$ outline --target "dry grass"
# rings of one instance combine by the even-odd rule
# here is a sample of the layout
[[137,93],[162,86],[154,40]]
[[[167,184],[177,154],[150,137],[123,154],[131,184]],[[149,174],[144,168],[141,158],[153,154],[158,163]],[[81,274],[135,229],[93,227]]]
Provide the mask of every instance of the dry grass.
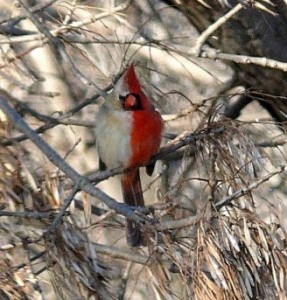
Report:
[[[65,182],[62,177],[47,173],[44,177],[37,177],[19,157],[27,155],[18,145],[2,149],[0,164],[2,169],[1,186],[1,206],[4,213],[8,210],[16,216],[6,216],[1,225],[2,244],[1,249],[1,291],[10,299],[29,299],[43,292],[43,275],[48,271],[56,294],[62,299],[119,299],[117,295],[133,295],[133,286],[141,287],[144,281],[147,286],[149,294],[158,299],[285,299],[286,279],[285,223],[281,206],[276,206],[276,201],[266,200],[263,195],[270,189],[269,180],[285,174],[284,168],[274,167],[268,153],[257,146],[254,137],[257,129],[249,124],[225,120],[204,104],[199,112],[194,109],[190,118],[196,118],[195,114],[202,114],[208,123],[200,122],[197,131],[205,133],[204,137],[185,148],[184,155],[177,162],[177,171],[166,181],[163,173],[161,196],[154,206],[154,219],[159,220],[159,224],[150,223],[142,228],[150,234],[149,246],[137,251],[121,253],[125,221],[112,212],[96,217],[92,212],[92,203],[87,201],[84,215],[75,210],[65,216],[56,228],[51,227],[51,222],[63,202]],[[108,245],[104,251],[95,247],[95,242]],[[130,261],[139,263],[143,267],[130,269]],[[87,227],[84,218],[88,213],[93,223]],[[112,235],[116,231],[122,236],[116,243]],[[280,191],[273,188],[271,195],[279,198]],[[209,133],[216,128],[224,128],[220,134]],[[212,118],[201,113],[206,109],[212,113]],[[9,137],[9,131],[2,126],[5,137]],[[35,212],[32,219],[27,213]]]

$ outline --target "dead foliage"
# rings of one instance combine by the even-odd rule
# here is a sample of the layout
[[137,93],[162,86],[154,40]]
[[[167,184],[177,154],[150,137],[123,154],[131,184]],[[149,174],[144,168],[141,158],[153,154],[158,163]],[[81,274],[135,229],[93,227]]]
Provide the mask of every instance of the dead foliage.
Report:
[[[2,243],[1,248],[1,292],[8,299],[23,299],[42,293],[43,276],[48,270],[52,286],[60,299],[119,299],[118,295],[132,295],[132,286],[142,286],[144,281],[148,287],[147,294],[159,299],[284,299],[286,288],[286,265],[284,209],[275,200],[264,198],[270,189],[269,179],[285,175],[284,167],[275,167],[269,152],[258,146],[254,133],[259,130],[251,124],[226,120],[218,115],[214,109],[205,104],[191,112],[191,119],[199,114],[209,121],[200,123],[195,131],[204,133],[202,138],[185,147],[182,158],[178,160],[176,172],[172,173],[166,182],[161,176],[166,185],[161,187],[159,200],[151,206],[154,210],[152,222],[142,227],[150,236],[149,245],[135,252],[120,253],[124,240],[124,221],[113,212],[97,216],[92,213],[92,201],[87,201],[84,215],[72,209],[54,229],[52,222],[60,208],[65,195],[63,178],[48,174],[42,177],[30,171],[31,166],[19,158],[26,154],[18,145],[1,149],[6,152],[0,158],[0,164],[4,174],[1,178],[1,212],[9,211],[16,213],[6,217],[1,226]],[[104,237],[112,235],[115,230],[121,234],[120,241],[114,241]],[[94,245],[99,242],[108,246],[104,251]],[[85,226],[87,214],[93,219],[91,225]],[[138,262],[140,267],[132,267],[125,261]],[[270,195],[280,198],[280,191],[273,191]],[[219,134],[214,134],[216,128],[222,128]],[[34,212],[33,218],[29,217],[29,212]],[[39,198],[43,202],[39,208]],[[110,247],[115,242],[116,248]]]
[[[127,9],[130,17],[136,19],[134,10],[139,8],[126,1],[110,9],[97,7],[92,0],[86,2],[92,6],[77,5],[77,1],[41,1],[31,8],[22,6],[20,15],[6,26],[1,37],[1,88],[11,95],[10,104],[54,149],[61,153],[62,161],[67,162],[87,179],[91,179],[96,187],[102,181],[119,173],[111,171],[105,178],[95,170],[95,138],[91,132],[96,123],[92,104],[112,88],[112,65],[118,72],[123,64],[139,52],[142,60],[155,60],[159,66],[145,82],[155,82],[144,86],[154,96],[156,106],[160,108],[166,123],[166,131],[163,148],[154,177],[143,186],[149,210],[147,214],[133,213],[143,220],[141,227],[148,239],[147,247],[132,249],[125,244],[125,218],[88,193],[77,190],[70,178],[50,163],[41,148],[37,150],[27,137],[14,130],[14,126],[0,109],[0,299],[195,299],[202,300],[225,299],[286,299],[286,203],[286,170],[286,135],[270,117],[262,117],[253,110],[245,121],[233,121],[223,116],[224,106],[243,96],[254,97],[244,89],[241,95],[225,92],[231,80],[200,67],[190,56],[187,38],[181,47],[177,37],[168,41],[170,32],[161,27],[162,41],[148,37],[148,22],[137,28],[137,19],[131,26],[124,17]],[[212,82],[214,93],[221,96],[211,97],[206,93],[196,96],[192,93],[197,84],[191,84],[191,77],[200,79],[205,91]],[[199,51],[207,38],[222,25],[218,24],[199,40]],[[34,31],[25,22],[21,30],[13,25],[29,18]],[[39,63],[40,54],[44,56],[46,64]],[[141,69],[149,73],[149,65],[146,69],[143,62]],[[5,30],[16,32],[11,38]],[[118,27],[125,33],[118,37]],[[121,197],[115,193],[115,200],[120,201]],[[158,14],[167,11],[160,7]],[[70,199],[72,204],[63,209]],[[5,0],[9,12],[13,11]],[[238,9],[244,10],[246,6],[240,5]],[[165,86],[157,85],[160,80]]]

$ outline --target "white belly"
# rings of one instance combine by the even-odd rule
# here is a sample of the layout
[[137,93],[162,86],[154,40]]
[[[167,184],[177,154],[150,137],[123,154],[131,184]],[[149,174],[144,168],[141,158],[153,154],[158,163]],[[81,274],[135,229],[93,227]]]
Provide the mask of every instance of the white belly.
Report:
[[100,158],[105,164],[109,168],[113,168],[121,166],[127,166],[129,160],[132,154],[131,149],[131,134],[132,116],[130,112],[124,111],[107,111],[103,106],[100,112],[97,117],[96,122],[96,142],[98,153]]

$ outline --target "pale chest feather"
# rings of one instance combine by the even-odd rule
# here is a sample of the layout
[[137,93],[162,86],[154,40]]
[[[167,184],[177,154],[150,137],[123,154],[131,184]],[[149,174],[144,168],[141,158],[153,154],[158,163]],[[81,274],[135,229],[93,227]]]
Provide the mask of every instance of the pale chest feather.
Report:
[[131,138],[132,116],[130,112],[124,111],[113,111],[107,110],[103,107],[102,107],[97,117],[96,122],[96,143],[99,156],[101,160],[105,163],[108,168],[113,168],[121,166],[127,166],[129,160],[132,154],[131,147]]

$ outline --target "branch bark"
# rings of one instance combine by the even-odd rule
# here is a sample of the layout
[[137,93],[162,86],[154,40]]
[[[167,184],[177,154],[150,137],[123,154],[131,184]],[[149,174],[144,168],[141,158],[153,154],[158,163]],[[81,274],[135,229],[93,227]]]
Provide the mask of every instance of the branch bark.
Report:
[[86,177],[82,176],[77,172],[59,156],[59,154],[48,145],[35,131],[30,128],[27,124],[15,110],[11,107],[6,99],[10,97],[7,93],[1,92],[0,97],[0,107],[7,116],[18,130],[25,134],[46,156],[49,160],[71,179],[75,185],[80,189],[98,198],[110,208],[115,210],[116,212],[125,216],[129,219],[136,222],[143,221],[143,218],[135,214],[132,208],[122,203],[119,203],[99,189],[93,186],[92,184]]

